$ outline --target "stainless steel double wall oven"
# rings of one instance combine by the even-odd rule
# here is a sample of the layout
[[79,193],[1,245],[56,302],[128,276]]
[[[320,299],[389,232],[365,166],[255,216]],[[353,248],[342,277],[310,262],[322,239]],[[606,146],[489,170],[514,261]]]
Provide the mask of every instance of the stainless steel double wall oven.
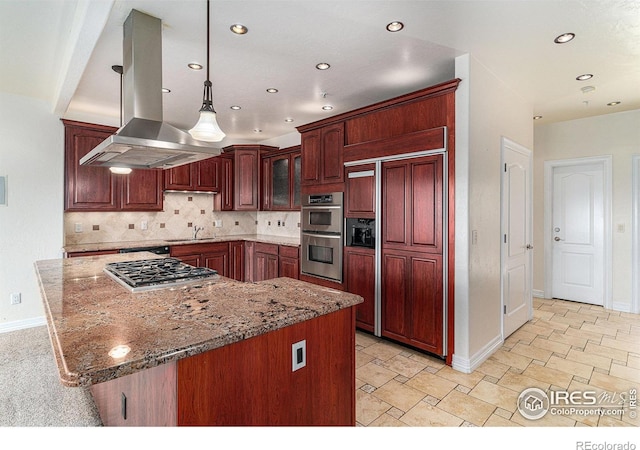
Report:
[[343,221],[343,192],[338,192],[320,194],[309,194],[304,196],[301,209],[301,273],[308,275],[315,276],[333,281],[342,282]]

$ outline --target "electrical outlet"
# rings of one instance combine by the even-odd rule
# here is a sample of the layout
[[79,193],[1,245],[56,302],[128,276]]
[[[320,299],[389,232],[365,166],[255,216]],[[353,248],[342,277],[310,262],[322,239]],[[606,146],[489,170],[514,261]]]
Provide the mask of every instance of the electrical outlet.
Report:
[[140,225],[141,230],[146,230],[148,229],[148,225],[147,221],[141,221],[141,227]]
[[11,304],[13,305],[20,304],[21,302],[21,293],[11,293],[10,296]]
[[74,229],[76,233],[80,233],[83,232],[83,228],[82,223],[75,223],[74,228]]
[[217,219],[219,220],[214,220],[214,227],[219,228],[223,226],[223,223],[221,219]]
[[292,372],[296,371],[306,366],[306,340],[303,340],[296,343],[292,344]]

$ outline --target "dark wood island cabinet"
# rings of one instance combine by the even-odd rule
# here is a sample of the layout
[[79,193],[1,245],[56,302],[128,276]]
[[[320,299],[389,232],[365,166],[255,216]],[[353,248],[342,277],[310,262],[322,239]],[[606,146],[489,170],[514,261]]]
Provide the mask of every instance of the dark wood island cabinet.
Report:
[[41,261],[35,263],[54,353],[62,384],[71,387],[89,387],[105,426],[239,425],[275,426],[306,425],[355,426],[355,307],[363,300],[359,296],[287,278],[277,278],[258,283],[242,283],[219,275],[177,287],[132,293],[103,273],[105,263],[134,260],[150,254],[124,254]]

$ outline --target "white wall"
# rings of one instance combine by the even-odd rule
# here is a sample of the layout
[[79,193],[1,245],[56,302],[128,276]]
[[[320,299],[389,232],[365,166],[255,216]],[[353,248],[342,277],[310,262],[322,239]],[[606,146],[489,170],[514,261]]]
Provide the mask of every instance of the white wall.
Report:
[[[533,148],[532,104],[521,97],[470,55],[464,55],[456,59],[456,77],[463,79],[456,93],[456,203],[455,346],[453,365],[458,370],[469,371],[478,366],[502,341],[501,319],[500,236],[501,176],[501,140],[503,136],[529,149]],[[472,245],[469,239],[472,230],[477,231],[477,243]]]
[[[631,311],[632,278],[632,155],[640,153],[640,110],[635,110],[545,125],[536,125],[535,130],[534,175],[534,248],[539,250],[534,252],[534,275],[533,286],[535,290],[544,291],[544,247],[546,243],[544,237],[544,162],[548,160],[559,160],[593,156],[612,155],[613,163],[612,239],[613,243],[612,256],[613,261],[612,274],[612,301],[614,309],[624,311]],[[625,231],[618,231],[620,225]]]
[[[0,332],[44,322],[44,313],[34,269],[34,261],[60,257],[63,237],[63,180],[64,134],[63,126],[59,119],[53,116],[49,105],[41,101],[25,97],[0,93],[0,175],[8,175],[8,206],[0,206]],[[22,293],[22,304],[10,305],[10,293]]]

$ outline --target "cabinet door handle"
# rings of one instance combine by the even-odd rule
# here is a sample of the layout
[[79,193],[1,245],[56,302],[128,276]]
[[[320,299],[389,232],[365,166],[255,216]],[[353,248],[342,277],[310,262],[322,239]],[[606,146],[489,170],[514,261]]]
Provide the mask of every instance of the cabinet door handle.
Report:
[[121,393],[121,412],[123,420],[127,420],[127,398],[125,394],[123,393]]

